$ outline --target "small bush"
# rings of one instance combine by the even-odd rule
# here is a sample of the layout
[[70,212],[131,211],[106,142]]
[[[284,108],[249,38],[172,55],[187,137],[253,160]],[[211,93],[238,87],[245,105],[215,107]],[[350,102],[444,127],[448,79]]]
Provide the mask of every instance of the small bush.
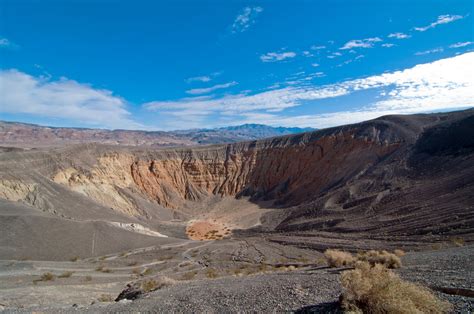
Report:
[[129,266],[135,266],[139,263],[136,261],[131,261],[126,265]]
[[181,280],[192,280],[197,274],[197,272],[195,271],[190,271],[192,272],[187,272],[182,275]]
[[338,250],[331,249],[327,249],[324,254],[328,265],[328,266],[332,267],[336,267],[349,266],[353,264],[355,260],[351,253],[346,252]]
[[73,272],[71,271],[68,271],[64,272],[57,277],[59,278],[68,278],[72,276]]
[[53,281],[55,278],[54,274],[53,274],[49,272],[45,272],[47,273],[43,273],[39,279],[32,280],[35,285],[37,282],[44,281]]
[[400,259],[397,255],[388,252],[384,250],[380,251],[371,250],[366,252],[356,254],[359,261],[363,261],[367,262],[372,265],[379,264],[385,265],[388,268],[400,268],[402,264]]
[[84,278],[84,282],[85,281],[87,282],[92,281],[92,277],[90,276],[85,276]]
[[218,277],[218,274],[216,270],[212,268],[207,268],[206,272],[206,276],[209,278],[213,279]]
[[100,272],[103,271],[104,267],[104,265],[98,265],[100,266],[96,267],[95,271],[96,271]]
[[373,266],[366,262],[357,262],[354,270],[346,271],[341,274],[341,282],[344,290],[341,299],[341,303],[344,310],[356,313],[447,313],[451,308],[449,303],[439,300],[431,291],[424,287],[403,280],[390,270],[380,264]]
[[167,277],[161,277],[157,279],[150,279],[146,280],[141,283],[141,289],[145,292],[149,292],[160,289],[165,287],[170,286],[176,283],[176,281]]
[[451,238],[451,242],[457,246],[460,247],[464,246],[465,242],[463,238],[457,237],[455,238]]
[[147,268],[142,272],[142,276],[143,275],[145,276],[150,275],[154,272],[153,269],[149,268]]
[[399,257],[402,257],[406,254],[403,250],[399,249],[395,249],[394,252],[395,255]]
[[78,256],[75,256],[71,258],[70,260],[71,262],[75,262],[80,258]]
[[43,281],[53,281],[55,278],[54,274],[53,274],[49,272],[46,273],[45,273],[41,276],[40,280]]
[[103,295],[99,296],[98,301],[101,302],[113,302],[114,300],[112,296],[108,294],[101,294]]

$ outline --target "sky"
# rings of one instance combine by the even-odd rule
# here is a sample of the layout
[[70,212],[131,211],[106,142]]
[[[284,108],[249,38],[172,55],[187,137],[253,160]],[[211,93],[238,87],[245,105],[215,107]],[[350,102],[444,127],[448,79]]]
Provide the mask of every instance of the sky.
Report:
[[53,126],[121,129],[166,130],[218,127],[254,123],[276,126],[323,128],[366,120],[389,114],[404,114],[453,110],[474,107],[474,38],[473,1],[384,0],[270,1],[188,1],[96,0],[0,0],[0,120],[16,121]]

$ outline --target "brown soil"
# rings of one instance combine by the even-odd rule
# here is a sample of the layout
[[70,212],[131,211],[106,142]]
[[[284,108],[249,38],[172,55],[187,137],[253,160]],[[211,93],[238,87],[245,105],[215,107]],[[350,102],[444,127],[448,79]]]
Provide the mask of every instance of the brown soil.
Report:
[[225,225],[215,220],[213,221],[193,221],[188,225],[186,229],[186,233],[189,238],[193,240],[220,240],[231,235],[231,230]]

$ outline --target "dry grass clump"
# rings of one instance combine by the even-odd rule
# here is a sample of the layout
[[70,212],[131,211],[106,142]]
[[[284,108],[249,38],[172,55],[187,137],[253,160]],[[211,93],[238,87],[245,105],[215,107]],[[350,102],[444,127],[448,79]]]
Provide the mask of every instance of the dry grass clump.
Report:
[[73,272],[71,271],[68,271],[64,272],[57,277],[59,278],[68,278],[72,276]]
[[218,274],[216,270],[212,268],[207,268],[206,272],[206,276],[211,279],[217,278],[218,276]]
[[191,272],[187,272],[182,275],[181,280],[190,280],[195,279],[193,278],[197,275],[197,271],[189,271]]
[[103,294],[99,296],[98,301],[101,302],[113,302],[114,300],[112,296],[108,294]]
[[70,260],[71,262],[75,262],[80,258],[78,256],[75,256],[71,258]]
[[85,276],[84,279],[85,283],[86,282],[92,281],[92,277],[90,276]]
[[45,272],[47,273],[43,273],[39,279],[33,280],[33,283],[36,284],[37,282],[44,281],[54,281],[55,277],[55,275],[49,272]]
[[333,249],[327,249],[324,254],[327,262],[328,266],[333,267],[337,267],[348,266],[352,265],[355,261],[355,260],[351,253]]
[[378,264],[382,264],[388,268],[400,268],[402,264],[400,258],[396,255],[383,250],[381,251],[372,250],[365,252],[357,254],[357,260],[367,262],[372,265]]
[[406,252],[400,249],[395,249],[394,252],[395,255],[399,257],[401,257],[405,256],[406,253],[404,253]]
[[177,282],[176,281],[170,278],[166,277],[159,277],[161,278],[154,279],[150,279],[146,280],[141,283],[141,289],[145,292],[149,292],[153,291],[169,286],[173,285]]
[[400,277],[384,266],[380,264],[373,266],[366,262],[357,262],[354,270],[342,272],[341,281],[344,290],[341,299],[343,309],[350,312],[357,313],[446,313],[450,311],[451,305],[447,302],[440,300],[428,289],[419,285],[402,280]]
[[452,243],[459,247],[460,247],[464,246],[465,242],[463,238],[459,237],[455,237],[450,239]]

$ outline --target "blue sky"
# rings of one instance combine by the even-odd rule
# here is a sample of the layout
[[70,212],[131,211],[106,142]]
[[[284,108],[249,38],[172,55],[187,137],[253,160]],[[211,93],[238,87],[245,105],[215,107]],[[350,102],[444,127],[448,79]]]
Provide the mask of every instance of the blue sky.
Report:
[[474,105],[474,33],[472,1],[264,1],[115,1],[109,0],[33,1],[0,0],[0,119],[63,126],[159,130],[215,127],[248,123],[321,128],[369,119],[385,114],[427,112],[470,107]]

